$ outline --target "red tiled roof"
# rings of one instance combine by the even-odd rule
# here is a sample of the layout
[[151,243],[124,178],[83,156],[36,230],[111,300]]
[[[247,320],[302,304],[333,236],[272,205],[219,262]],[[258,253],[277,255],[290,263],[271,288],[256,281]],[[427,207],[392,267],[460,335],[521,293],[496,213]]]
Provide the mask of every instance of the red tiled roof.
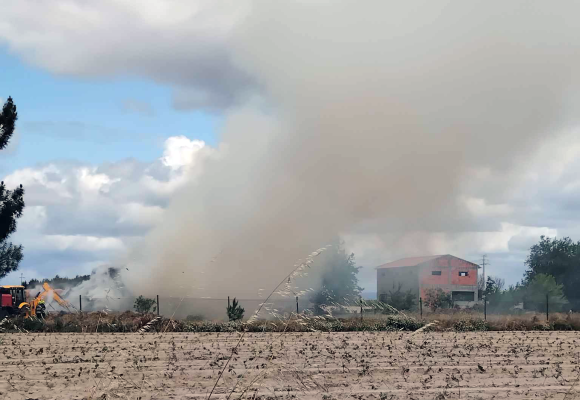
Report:
[[378,266],[376,269],[387,268],[406,267],[411,266],[415,266],[431,260],[443,257],[443,255],[431,255],[433,256],[412,257],[400,259],[395,261]]

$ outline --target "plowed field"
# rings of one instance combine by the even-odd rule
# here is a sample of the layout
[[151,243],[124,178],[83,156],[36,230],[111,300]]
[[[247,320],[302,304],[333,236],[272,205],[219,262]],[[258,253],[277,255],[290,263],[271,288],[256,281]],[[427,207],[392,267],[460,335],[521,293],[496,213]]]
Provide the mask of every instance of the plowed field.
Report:
[[[575,398],[580,395],[580,334],[572,332],[550,332],[394,333],[374,333],[322,333],[246,334],[225,371],[211,398],[227,398],[298,399],[468,399]],[[105,334],[0,334],[0,399],[173,399],[206,398],[240,337],[239,333]]]

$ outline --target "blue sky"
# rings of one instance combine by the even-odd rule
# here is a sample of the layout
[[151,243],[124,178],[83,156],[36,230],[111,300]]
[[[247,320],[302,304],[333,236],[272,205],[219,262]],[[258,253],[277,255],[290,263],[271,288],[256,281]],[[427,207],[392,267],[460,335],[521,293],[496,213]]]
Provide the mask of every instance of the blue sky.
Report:
[[[97,167],[129,159],[151,165],[164,154],[164,145],[167,138],[179,136],[201,140],[214,147],[218,139],[216,132],[220,127],[221,115],[191,110],[176,110],[172,105],[172,88],[151,81],[127,76],[108,79],[56,75],[26,63],[4,47],[0,47],[0,99],[13,98],[19,114],[14,141],[18,144],[9,152],[2,152],[0,160],[0,175],[5,177],[26,167],[38,172],[46,164],[93,166]],[[29,226],[34,223],[36,206],[51,202],[49,195],[36,196],[35,192],[41,184],[25,184],[27,207],[17,233],[10,239],[25,246],[25,257],[19,270],[2,279],[0,283],[15,283],[22,272],[27,279],[51,277],[58,273],[71,276],[88,272],[97,265],[110,261],[114,253],[90,249],[78,250],[72,247],[58,248],[58,244],[45,246],[44,225],[37,230]],[[71,168],[69,174],[58,179],[74,180],[75,169]],[[88,212],[98,215],[111,205]],[[73,206],[83,207],[80,193]],[[79,227],[84,223],[82,216],[78,221]],[[125,185],[131,184],[130,180],[125,179]],[[137,109],[128,107],[136,104]]]
[[[180,135],[202,140],[213,146],[217,142],[216,130],[220,121],[219,115],[195,111],[180,111],[173,109],[171,101],[171,88],[147,80],[124,77],[113,79],[94,79],[57,76],[24,63],[4,47],[0,47],[0,63],[2,70],[0,77],[0,98],[13,97],[19,112],[18,129],[20,133],[17,153],[1,164],[3,174],[12,170],[58,159],[80,160],[92,164],[132,157],[142,161],[150,161],[160,156],[163,143],[167,137]],[[127,110],[124,106],[128,101],[149,104],[152,113],[143,113]]]

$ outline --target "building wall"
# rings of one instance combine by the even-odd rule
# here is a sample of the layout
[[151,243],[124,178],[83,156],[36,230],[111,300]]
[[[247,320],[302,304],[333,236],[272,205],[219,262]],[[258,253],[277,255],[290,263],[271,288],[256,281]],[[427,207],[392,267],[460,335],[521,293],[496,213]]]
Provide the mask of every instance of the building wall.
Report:
[[[449,292],[456,291],[467,291],[474,292],[474,299],[477,300],[478,293],[477,284],[477,276],[478,270],[477,266],[471,264],[463,260],[453,257],[442,257],[422,266],[419,272],[419,276],[421,287],[421,296],[424,297],[426,289],[435,288],[440,288],[445,291]],[[433,271],[440,271],[442,275],[433,275]],[[460,276],[460,272],[467,272],[467,276]]]
[[377,299],[381,301],[381,295],[385,295],[392,291],[398,290],[398,285],[401,284],[401,290],[405,292],[411,290],[415,293],[418,299],[419,293],[419,286],[418,267],[401,267],[397,268],[386,268],[377,270]]
[[[420,296],[424,298],[426,289],[439,288],[447,292],[473,292],[474,299],[476,302],[478,297],[477,278],[478,268],[474,265],[452,256],[448,256],[439,258],[420,266],[387,268],[377,269],[377,299],[381,301],[381,296],[387,294],[391,291],[397,290],[399,284],[401,284],[401,291],[413,290],[418,298]],[[472,305],[474,302],[458,302],[459,305]],[[433,275],[433,271],[440,271],[441,275]],[[460,272],[467,272],[467,276],[460,276]]]

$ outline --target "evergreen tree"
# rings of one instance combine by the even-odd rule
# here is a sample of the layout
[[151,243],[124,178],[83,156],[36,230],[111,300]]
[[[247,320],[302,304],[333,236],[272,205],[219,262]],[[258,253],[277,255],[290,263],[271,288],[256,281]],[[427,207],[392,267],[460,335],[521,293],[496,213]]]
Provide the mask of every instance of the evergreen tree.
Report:
[[[3,181],[0,184],[0,279],[10,272],[17,269],[23,256],[21,245],[15,245],[7,241],[10,235],[16,231],[16,220],[21,217],[25,206],[23,197],[24,191],[22,185],[13,190],[7,190]],[[0,150],[5,149],[14,133],[17,116],[16,108],[10,96],[4,105],[0,114]]]
[[321,306],[350,305],[359,304],[360,293],[363,289],[358,286],[358,281],[357,274],[360,268],[356,266],[355,261],[354,253],[348,255],[344,248],[344,243],[338,242],[324,253],[322,271],[322,275],[321,288],[311,299],[315,306],[316,313],[325,313]]
[[8,97],[8,99],[5,103],[0,114],[0,150],[4,149],[8,144],[14,132],[17,118],[17,113],[16,108],[11,97]]
[[242,319],[244,315],[245,309],[240,306],[239,303],[236,298],[234,298],[232,304],[227,306],[227,313],[229,321],[238,321]]
[[533,310],[542,312],[546,310],[546,301],[549,301],[549,308],[553,311],[562,311],[566,306],[568,302],[563,291],[564,285],[558,284],[553,276],[545,274],[537,274],[528,284],[525,290],[523,299],[525,310]]
[[76,286],[90,279],[91,275],[77,275],[75,278],[61,277],[57,274],[54,278],[48,279],[32,279],[29,281],[24,281],[23,284],[26,288],[33,288],[37,286],[41,285],[46,281],[53,289],[65,289]]

